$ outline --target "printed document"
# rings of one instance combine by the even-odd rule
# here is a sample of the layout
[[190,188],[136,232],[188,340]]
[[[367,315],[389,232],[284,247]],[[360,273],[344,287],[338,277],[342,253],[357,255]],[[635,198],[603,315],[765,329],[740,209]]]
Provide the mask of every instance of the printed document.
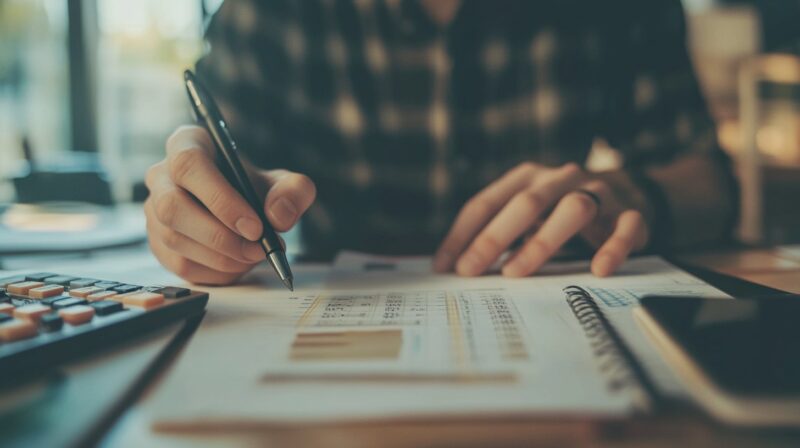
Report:
[[379,419],[564,414],[622,417],[631,414],[635,404],[630,394],[610,389],[583,329],[565,299],[564,287],[576,285],[589,292],[664,393],[680,396],[683,390],[634,324],[630,311],[645,294],[726,297],[723,293],[654,256],[629,260],[616,276],[600,279],[588,274],[588,262],[549,263],[537,276],[510,280],[495,274],[469,278],[432,273],[430,257],[384,257],[348,252],[341,254],[330,268],[297,272],[297,290],[293,293],[273,288],[266,292],[261,284],[268,271],[257,272],[245,286],[212,290],[208,315],[157,392],[146,402],[156,428],[165,429],[263,424],[291,424]]

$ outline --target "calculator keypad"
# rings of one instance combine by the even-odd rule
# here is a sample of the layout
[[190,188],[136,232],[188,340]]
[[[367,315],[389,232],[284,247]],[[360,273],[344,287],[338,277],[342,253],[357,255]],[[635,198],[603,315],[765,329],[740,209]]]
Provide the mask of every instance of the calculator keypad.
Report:
[[165,297],[174,298],[189,296],[191,291],[185,288],[173,287],[157,287],[145,288],[141,286],[103,280],[76,277],[47,272],[41,272],[22,276],[18,276],[0,279],[0,354],[5,343],[36,337],[39,333],[49,333],[61,331],[65,324],[75,327],[87,324],[97,318],[101,318],[130,310],[148,311],[159,307],[165,303]]

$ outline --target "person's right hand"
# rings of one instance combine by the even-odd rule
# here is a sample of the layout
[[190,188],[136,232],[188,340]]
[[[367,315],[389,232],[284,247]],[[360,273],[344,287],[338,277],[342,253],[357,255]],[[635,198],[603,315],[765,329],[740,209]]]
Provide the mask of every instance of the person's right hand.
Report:
[[[262,226],[256,214],[234,187],[229,184],[214,163],[215,146],[206,130],[197,126],[182,126],[167,139],[165,159],[151,167],[146,174],[146,184],[150,193],[144,205],[150,247],[163,266],[192,283],[220,285],[232,283],[258,263],[266,259],[258,240],[262,234]],[[248,166],[256,190],[265,191],[264,211],[276,231],[288,231],[314,201],[316,193],[315,185],[307,176],[282,170],[258,171]]]

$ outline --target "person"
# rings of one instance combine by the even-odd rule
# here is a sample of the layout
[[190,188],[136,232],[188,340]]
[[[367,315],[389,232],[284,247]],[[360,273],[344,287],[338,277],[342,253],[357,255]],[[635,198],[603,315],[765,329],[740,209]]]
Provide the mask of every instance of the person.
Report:
[[[687,54],[685,21],[679,0],[615,1],[563,0],[558,2],[442,0],[319,0],[275,1],[238,0],[224,2],[206,30],[210,48],[195,68],[222,108],[242,151],[248,156],[248,170],[264,198],[265,213],[277,231],[287,231],[299,222],[307,251],[329,254],[344,248],[383,253],[434,253],[434,270],[468,276],[481,275],[500,259],[505,276],[530,276],[570,241],[582,240],[592,251],[591,271],[598,276],[611,275],[632,252],[669,250],[719,242],[730,233],[736,213],[736,188],[729,164],[716,142],[716,135]],[[168,138],[165,159],[152,167],[145,176],[150,195],[145,204],[151,249],[162,264],[190,282],[228,285],[265,258],[256,241],[262,229],[257,217],[214,166],[214,146],[204,128],[184,125]],[[594,141],[605,140],[624,160],[618,169],[590,173],[583,168]]]

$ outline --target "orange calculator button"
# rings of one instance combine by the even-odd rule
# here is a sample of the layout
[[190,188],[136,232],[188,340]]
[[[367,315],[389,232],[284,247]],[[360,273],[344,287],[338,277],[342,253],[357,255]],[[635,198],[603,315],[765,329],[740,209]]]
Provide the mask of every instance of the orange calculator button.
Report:
[[30,289],[28,292],[29,297],[33,298],[42,299],[59,295],[64,292],[64,287],[60,285],[47,285],[36,288]]
[[12,315],[15,308],[15,306],[9,303],[0,303],[0,313],[5,314]]
[[142,291],[124,295],[120,298],[125,305],[140,307],[146,309],[154,308],[161,305],[165,300],[164,295],[146,291]]
[[45,284],[41,282],[31,281],[26,281],[19,283],[11,284],[7,286],[7,292],[12,294],[19,295],[27,295],[31,289],[38,288]]
[[96,311],[91,306],[85,305],[76,305],[71,307],[65,308],[58,311],[59,314],[65,322],[74,325],[79,325],[91,321]]
[[37,335],[37,325],[33,322],[29,320],[13,319],[0,324],[0,341],[5,342],[11,342],[32,337]]
[[36,303],[21,306],[16,308],[13,313],[14,317],[21,319],[26,319],[34,322],[38,322],[42,315],[52,312],[51,308],[42,304]]
[[90,294],[86,298],[88,301],[93,302],[103,300],[107,300],[117,295],[117,292],[104,290]]
[[105,291],[101,288],[91,286],[87,286],[89,287],[85,287],[69,290],[69,294],[74,297],[85,298],[90,295],[98,292]]

